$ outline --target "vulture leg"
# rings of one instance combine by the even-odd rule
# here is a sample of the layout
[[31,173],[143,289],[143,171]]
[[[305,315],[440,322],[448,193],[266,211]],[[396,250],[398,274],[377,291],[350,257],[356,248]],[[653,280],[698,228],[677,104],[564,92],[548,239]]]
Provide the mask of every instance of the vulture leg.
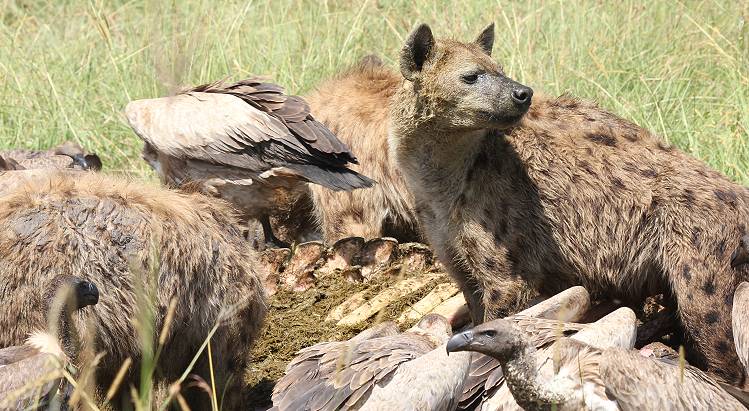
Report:
[[258,218],[262,225],[265,243],[265,248],[290,248],[290,244],[284,242],[276,237],[273,233],[268,214]]

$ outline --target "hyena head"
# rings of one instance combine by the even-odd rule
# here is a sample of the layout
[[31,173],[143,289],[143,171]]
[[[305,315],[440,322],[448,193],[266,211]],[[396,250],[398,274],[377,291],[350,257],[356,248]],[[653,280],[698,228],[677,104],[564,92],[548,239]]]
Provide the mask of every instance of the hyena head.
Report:
[[505,76],[502,69],[490,56],[494,40],[494,23],[485,28],[473,42],[467,43],[444,39],[435,39],[428,25],[422,24],[410,34],[401,52],[400,59],[401,73],[412,86],[416,99],[417,110],[424,113],[440,128],[457,130],[504,129],[514,125],[527,111],[531,103],[533,93],[532,89]]

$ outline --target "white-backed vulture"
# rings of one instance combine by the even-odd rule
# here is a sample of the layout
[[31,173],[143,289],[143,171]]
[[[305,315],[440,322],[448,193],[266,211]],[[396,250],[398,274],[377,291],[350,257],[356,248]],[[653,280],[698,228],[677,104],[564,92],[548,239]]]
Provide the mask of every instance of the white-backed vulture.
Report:
[[67,141],[49,150],[37,150],[15,149],[0,151],[0,170],[41,169],[62,169],[91,170],[96,171],[101,170],[102,166],[101,160],[96,154],[86,153],[80,145],[71,141]]
[[77,277],[66,275],[61,275],[52,279],[43,294],[46,303],[44,309],[49,321],[49,329],[33,331],[23,345],[0,348],[0,409],[46,409],[56,394],[61,409],[68,409],[67,404],[72,388],[62,377],[63,371],[70,361],[69,352],[78,350],[71,347],[72,341],[76,339],[77,330],[71,330],[72,321],[71,316],[73,312],[97,303],[99,298],[99,292],[95,284]]
[[[537,348],[546,346],[561,336],[573,334],[584,326],[568,322],[580,320],[590,308],[590,297],[586,289],[580,286],[576,286],[561,292],[532,306],[509,318],[514,321],[523,329],[531,335]],[[463,392],[460,399],[459,409],[483,409],[485,403],[497,395],[504,381],[500,364],[496,359],[477,352],[473,352],[469,375],[464,384]],[[557,321],[531,321],[531,319],[548,319]]]
[[688,366],[684,367],[643,357],[638,351],[616,347],[610,348],[600,348],[569,338],[562,338],[549,348],[553,359],[553,372],[544,372],[543,364],[539,364],[537,352],[527,335],[511,321],[499,318],[452,337],[448,344],[448,351],[476,351],[492,356],[500,361],[507,384],[514,398],[520,406],[527,410],[537,410],[555,408],[561,410],[578,410],[709,409],[720,403],[721,409],[743,410],[742,404],[722,389],[719,384],[698,369]]
[[252,78],[233,83],[216,82],[189,89],[175,96],[133,101],[125,109],[129,125],[144,142],[143,157],[167,184],[179,185],[189,181],[201,181],[208,192],[218,195],[234,204],[246,219],[256,218],[262,223],[266,242],[272,245],[285,245],[274,236],[268,214],[278,206],[307,192],[307,182],[318,184],[335,191],[370,187],[374,181],[347,168],[349,164],[357,164],[356,156],[328,129],[314,119],[306,102],[299,97],[286,95],[280,86]]

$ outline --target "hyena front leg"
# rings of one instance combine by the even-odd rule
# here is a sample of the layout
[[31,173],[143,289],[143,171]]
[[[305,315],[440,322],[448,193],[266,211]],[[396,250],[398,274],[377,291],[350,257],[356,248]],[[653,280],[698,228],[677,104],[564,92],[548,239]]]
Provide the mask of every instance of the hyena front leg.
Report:
[[733,384],[743,384],[745,379],[744,371],[737,356],[733,340],[731,315],[733,295],[737,284],[728,266],[720,267],[715,263],[700,256],[695,251],[694,255],[683,255],[679,258],[674,258],[674,264],[667,264],[666,269],[678,307],[678,314],[683,325],[689,347],[690,361]]

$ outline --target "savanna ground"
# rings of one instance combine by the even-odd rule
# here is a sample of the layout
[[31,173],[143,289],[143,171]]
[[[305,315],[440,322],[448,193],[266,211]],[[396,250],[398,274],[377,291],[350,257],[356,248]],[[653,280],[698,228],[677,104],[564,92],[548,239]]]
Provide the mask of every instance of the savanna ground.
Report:
[[121,0],[0,0],[0,149],[15,147],[41,149],[71,138],[102,157],[107,171],[151,178],[151,172],[140,158],[141,143],[125,123],[121,110],[129,100],[169,94],[183,86],[229,77],[235,79],[262,74],[287,88],[290,93],[302,94],[370,52],[378,54],[390,66],[396,67],[399,50],[406,35],[418,22],[429,22],[437,36],[471,40],[489,21],[498,24],[494,55],[510,76],[550,96],[566,93],[598,101],[600,105],[660,134],[667,140],[745,185],[749,178],[749,0],[713,1],[483,1],[389,0],[369,1],[297,1]]

